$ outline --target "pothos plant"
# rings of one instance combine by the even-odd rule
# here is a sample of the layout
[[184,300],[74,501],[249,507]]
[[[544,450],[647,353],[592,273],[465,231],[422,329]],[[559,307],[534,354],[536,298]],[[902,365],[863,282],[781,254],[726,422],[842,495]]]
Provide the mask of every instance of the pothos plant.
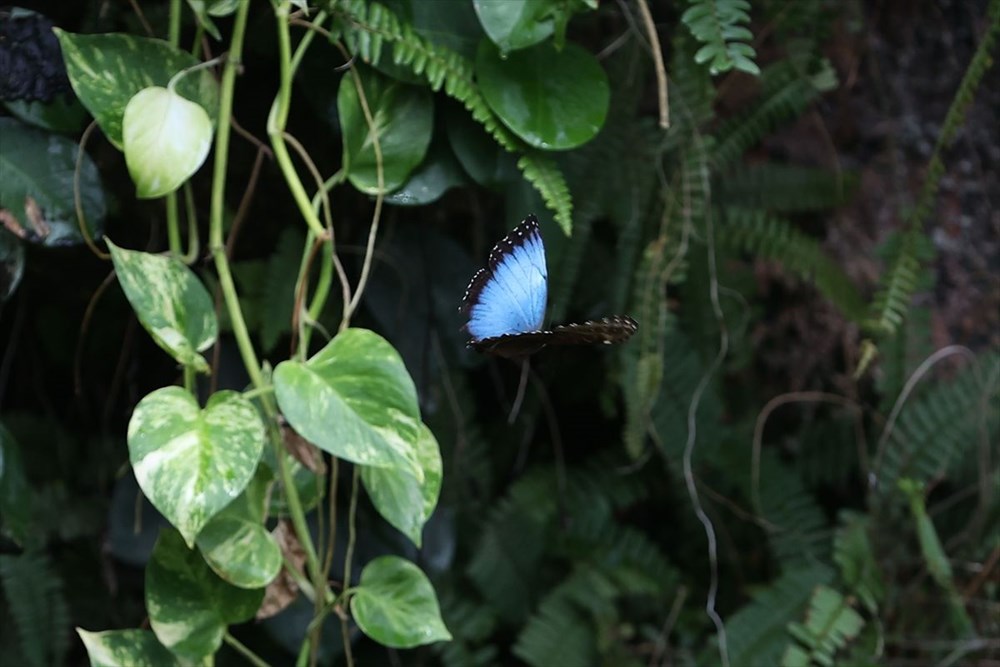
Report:
[[[571,231],[571,201],[565,181],[548,152],[576,147],[592,139],[604,123],[609,95],[606,75],[592,54],[566,39],[566,26],[574,13],[596,8],[596,0],[421,5],[400,0],[389,7],[357,0],[332,1],[313,8],[298,0],[274,0],[253,10],[273,14],[280,79],[266,127],[272,151],[308,234],[294,291],[294,352],[273,368],[262,362],[249,330],[229,257],[225,224],[229,144],[251,4],[248,0],[170,1],[167,40],[124,34],[77,34],[55,29],[73,93],[111,144],[121,151],[138,198],[164,202],[167,252],[149,253],[116,245],[114,228],[101,237],[105,207],[47,190],[44,212],[76,216],[80,235],[97,255],[111,261],[122,290],[149,336],[183,369],[183,383],[154,390],[136,404],[127,428],[129,459],[142,492],[170,524],[159,536],[146,567],[145,598],[150,630],[77,629],[95,666],[210,662],[224,641],[256,665],[265,662],[229,632],[229,626],[278,611],[298,593],[310,599],[312,612],[298,639],[298,663],[316,662],[327,617],[339,617],[347,662],[351,663],[352,625],[387,647],[406,648],[450,639],[431,582],[414,563],[393,554],[372,559],[353,577],[357,501],[362,488],[380,515],[419,548],[423,526],[434,511],[442,481],[442,458],[434,436],[422,420],[415,385],[394,346],[375,332],[351,326],[368,280],[383,202],[423,205],[468,179],[483,184],[524,177],[566,233]],[[316,40],[331,42],[343,54],[336,100],[343,152],[340,170],[326,178],[288,127],[293,78]],[[348,184],[373,198],[369,240],[359,276],[349,276],[338,255],[331,192]],[[245,390],[199,394],[198,377],[218,372],[204,355],[219,340],[220,314],[225,315],[251,383]],[[467,150],[468,141],[432,142],[435,115],[442,113],[438,92],[460,102],[492,150],[513,155],[511,163]],[[4,204],[17,224],[39,221],[28,202],[52,174],[40,169],[3,188]],[[187,18],[195,26],[194,53],[206,36],[223,41],[216,21],[225,21],[230,33],[218,59],[202,60],[181,48],[182,27]],[[22,136],[16,149],[26,155],[51,138],[23,123],[42,125],[38,111],[20,109],[20,120],[2,119]],[[70,145],[65,162],[76,160],[72,190],[101,192],[95,168],[82,149]],[[191,179],[212,155],[209,219],[199,226]],[[337,332],[320,346],[318,317],[335,289],[343,299]],[[208,254],[224,311],[220,313],[194,264]],[[336,507],[338,467],[351,463],[349,507]],[[346,542],[342,572],[332,572],[336,539]],[[346,515],[347,535],[336,531],[338,515]],[[188,223],[186,248],[181,228],[182,202]],[[316,513],[325,492],[330,510]],[[3,160],[18,159],[7,146]],[[293,152],[308,169],[296,168]]]

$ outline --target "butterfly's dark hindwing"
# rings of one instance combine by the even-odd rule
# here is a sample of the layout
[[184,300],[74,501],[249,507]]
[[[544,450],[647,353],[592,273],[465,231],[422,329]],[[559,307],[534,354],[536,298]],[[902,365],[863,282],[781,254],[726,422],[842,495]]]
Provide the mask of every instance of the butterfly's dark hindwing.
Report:
[[504,357],[515,358],[522,358],[532,354],[549,345],[612,344],[625,342],[637,331],[638,325],[630,316],[611,316],[594,321],[590,321],[580,324],[570,324],[556,327],[550,331],[541,331],[504,335],[470,342],[471,346],[478,351]]

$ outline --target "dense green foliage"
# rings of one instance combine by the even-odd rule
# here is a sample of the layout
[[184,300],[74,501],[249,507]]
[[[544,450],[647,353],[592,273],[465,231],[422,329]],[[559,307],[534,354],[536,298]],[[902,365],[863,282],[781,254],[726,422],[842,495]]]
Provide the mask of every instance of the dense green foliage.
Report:
[[[828,245],[831,213],[857,197],[858,175],[775,158],[766,144],[841,85],[823,47],[840,9],[828,4],[702,0],[622,4],[572,0],[505,1],[174,1],[79,9],[57,33],[74,95],[52,100],[5,100],[0,165],[19,178],[1,178],[0,304],[0,663],[17,665],[218,663],[483,666],[960,664],[998,656],[1000,485],[1000,349],[932,346],[930,312],[912,297],[934,290],[932,216],[949,149],[996,53],[1000,0],[991,0],[977,48],[949,106],[914,206],[881,250],[886,260],[876,284],[862,284]],[[548,324],[626,312],[641,325],[630,342],[616,347],[544,350],[532,359],[524,402],[508,424],[520,368],[467,351],[458,307],[466,284],[493,244],[529,211],[540,217],[549,261]],[[809,340],[773,326],[824,317]],[[176,122],[201,136],[166,143],[157,131]],[[96,122],[80,135],[83,108]],[[769,25],[765,51],[753,31]],[[663,51],[665,77],[649,55]],[[726,86],[742,86],[735,106]]]

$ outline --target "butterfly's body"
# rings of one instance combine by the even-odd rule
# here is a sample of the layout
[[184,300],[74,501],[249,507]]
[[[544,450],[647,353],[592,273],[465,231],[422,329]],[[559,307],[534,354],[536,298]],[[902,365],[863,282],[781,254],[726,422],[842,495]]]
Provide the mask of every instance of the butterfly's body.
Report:
[[544,247],[535,215],[530,215],[491,250],[487,267],[479,270],[470,281],[460,310],[470,318],[464,328],[472,335],[468,345],[480,352],[512,358],[525,358],[549,345],[568,344],[618,343],[627,340],[637,329],[636,321],[627,316],[614,316],[578,324],[570,324],[543,331],[544,318],[547,299],[547,270]]

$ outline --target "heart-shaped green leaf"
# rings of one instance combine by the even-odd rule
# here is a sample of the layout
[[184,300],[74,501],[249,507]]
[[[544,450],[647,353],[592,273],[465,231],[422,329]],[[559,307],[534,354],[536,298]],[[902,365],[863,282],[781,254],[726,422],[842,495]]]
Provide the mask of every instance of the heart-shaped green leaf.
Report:
[[436,595],[428,579],[416,565],[396,556],[382,556],[370,562],[362,572],[361,579],[351,599],[351,609],[354,619],[365,634],[383,645],[395,648],[408,648],[440,641],[446,641],[452,638],[442,620]]
[[119,283],[142,324],[159,346],[182,364],[194,366],[198,371],[205,372],[209,370],[208,364],[199,353],[214,343],[217,333],[217,323],[212,299],[195,274],[181,262],[174,258],[119,248],[107,239]]
[[280,547],[263,524],[265,503],[271,476],[264,467],[258,467],[257,474],[241,495],[210,520],[198,535],[196,543],[206,561],[216,574],[236,587],[252,589],[262,588],[271,582],[279,573],[283,561]]
[[442,137],[434,140],[424,160],[412,173],[407,181],[398,189],[385,199],[386,203],[410,206],[424,205],[436,201],[450,188],[464,184],[466,180],[461,166],[450,149],[446,139]]
[[[367,105],[372,117],[381,152],[383,175],[383,192],[388,193],[400,187],[424,158],[431,140],[433,115],[433,98],[429,88],[404,84],[366,68],[359,68],[358,72]],[[343,162],[350,181],[358,190],[370,194],[378,194],[377,162],[373,134],[364,113],[353,76],[347,75],[342,78],[338,91],[337,104],[343,138]]]
[[[31,127],[9,117],[1,117],[0,122],[0,206],[14,219],[6,221],[3,226],[26,242],[49,246],[64,246],[82,243],[74,203],[74,177],[79,146],[71,139]],[[83,213],[92,239],[100,236],[106,211],[105,194],[97,168],[85,152],[80,162],[79,183]]]
[[406,535],[417,547],[421,546],[421,530],[436,506],[442,479],[442,463],[438,443],[426,425],[421,424],[420,436],[416,443],[417,457],[423,471],[423,483],[419,482],[409,471],[393,468],[361,467],[361,478],[367,492],[377,510],[388,522]]
[[150,631],[137,629],[90,632],[77,627],[77,631],[86,648],[92,667],[167,667],[181,664],[173,654],[158,641],[154,633]]
[[559,150],[573,148],[591,140],[603,126],[609,105],[610,91],[606,74],[594,55],[570,42],[560,51],[550,42],[510,53],[504,58],[493,43],[484,40],[479,46],[476,62],[477,80],[488,103],[506,125],[530,145],[547,150]]
[[538,43],[550,36],[553,32],[554,26],[553,16],[557,9],[557,2],[553,0],[473,0],[473,5],[480,22],[489,37],[503,53],[527,47]]
[[250,481],[260,459],[264,442],[264,426],[256,410],[250,402],[237,392],[223,391],[213,394],[204,410],[200,410],[193,396],[180,387],[165,387],[147,395],[136,407],[128,426],[128,444],[131,462],[139,485],[152,503],[182,534],[188,545],[193,545],[196,537],[208,521],[240,494]]
[[415,447],[421,425],[415,387],[397,351],[383,338],[365,329],[352,328],[343,331],[307,362],[285,361],[274,370],[275,393],[280,407],[288,421],[299,434],[325,451],[341,458],[364,465],[408,469],[422,481],[423,472],[416,458]]
[[198,551],[188,549],[177,531],[167,530],[161,533],[146,569],[145,596],[150,625],[161,643],[177,656],[189,661],[199,661],[215,653],[229,624],[241,622],[253,617],[264,596],[264,589],[250,590],[233,587],[217,576],[204,561]]
[[[68,33],[56,28],[55,32],[59,40],[70,81],[75,93],[87,109],[92,114],[111,143],[121,150],[123,146],[122,123],[126,106],[136,93],[151,86],[166,86],[176,73],[201,63],[195,57],[160,40],[121,34],[100,34],[92,35]],[[214,121],[218,106],[218,84],[207,69],[182,77],[177,84],[177,92],[187,99],[198,102]]]
[[128,170],[135,184],[137,198],[156,198],[174,192],[198,170],[208,155],[212,139],[212,126],[208,115],[201,106],[184,98],[172,90],[160,87],[148,87],[136,94],[125,107],[123,118],[123,148]]

